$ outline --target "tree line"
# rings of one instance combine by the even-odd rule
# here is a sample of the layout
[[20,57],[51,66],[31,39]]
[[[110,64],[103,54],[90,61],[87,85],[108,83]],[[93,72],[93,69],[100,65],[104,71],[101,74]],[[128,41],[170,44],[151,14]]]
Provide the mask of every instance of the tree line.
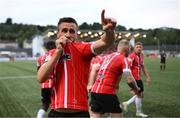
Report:
[[[30,25],[19,23],[21,24],[13,23],[11,18],[7,18],[5,22],[4,23],[0,23],[0,41],[15,42],[17,42],[20,48],[21,46],[22,48],[23,42],[24,40],[32,38],[32,36],[36,34],[40,34],[44,32],[48,29],[57,29],[57,27],[52,25],[45,26],[35,25]],[[116,27],[116,31],[121,31],[140,32],[140,33],[142,32],[146,34],[146,38],[140,38],[140,40],[143,44],[148,45],[156,45],[158,41],[160,44],[180,44],[180,29],[168,28],[162,28],[150,29],[146,30],[139,28],[141,29],[135,29],[131,28],[127,30],[128,29],[124,26],[118,25]],[[93,23],[94,24],[89,24],[85,22],[79,25],[79,27],[80,30],[101,30],[101,24],[97,22]]]

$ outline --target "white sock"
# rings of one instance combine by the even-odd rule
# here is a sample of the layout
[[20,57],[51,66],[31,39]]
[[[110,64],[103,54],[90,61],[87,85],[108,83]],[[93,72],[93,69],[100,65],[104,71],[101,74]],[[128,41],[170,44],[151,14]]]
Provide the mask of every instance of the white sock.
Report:
[[136,111],[137,113],[141,113],[142,112],[141,108],[142,110],[142,98],[136,97],[135,101],[136,107]]
[[45,110],[41,109],[39,109],[37,116],[37,118],[45,118],[45,112],[46,114]]
[[127,103],[128,105],[134,102],[137,96],[135,95],[127,101]]

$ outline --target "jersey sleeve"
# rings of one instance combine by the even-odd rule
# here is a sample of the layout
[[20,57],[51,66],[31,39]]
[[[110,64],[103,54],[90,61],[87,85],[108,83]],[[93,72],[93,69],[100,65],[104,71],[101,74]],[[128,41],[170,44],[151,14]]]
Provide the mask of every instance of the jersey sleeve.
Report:
[[141,61],[141,66],[144,67],[144,58],[143,57],[145,56],[141,55],[142,63]]
[[100,67],[102,63],[102,57],[101,57],[97,55],[97,56],[92,59],[91,62],[91,67],[94,66],[96,66],[96,68],[100,69]]
[[37,60],[37,71],[38,71],[42,63],[42,56],[39,56]]
[[130,65],[130,61],[126,58],[123,58],[122,61],[123,74],[126,76],[132,75],[131,74]]
[[41,65],[47,63],[52,57],[55,51],[55,49],[53,49],[49,51],[43,56],[43,61]]
[[133,54],[130,54],[127,59],[128,59],[129,65],[131,68],[133,64],[133,62],[135,58]]
[[122,58],[122,63],[123,73],[127,73],[131,72],[130,67],[130,63],[127,58]]

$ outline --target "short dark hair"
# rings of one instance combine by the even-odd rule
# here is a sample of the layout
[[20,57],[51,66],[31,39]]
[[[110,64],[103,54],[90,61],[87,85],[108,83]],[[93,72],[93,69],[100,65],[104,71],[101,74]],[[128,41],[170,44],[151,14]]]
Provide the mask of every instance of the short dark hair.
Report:
[[44,47],[48,50],[50,50],[56,48],[55,41],[53,40],[49,40],[51,41],[45,41],[44,43]]
[[78,27],[78,25],[75,19],[71,17],[64,17],[60,19],[59,18],[58,26],[63,22],[71,23],[75,23]]
[[140,42],[136,42],[135,45],[142,45],[140,46],[144,45]]

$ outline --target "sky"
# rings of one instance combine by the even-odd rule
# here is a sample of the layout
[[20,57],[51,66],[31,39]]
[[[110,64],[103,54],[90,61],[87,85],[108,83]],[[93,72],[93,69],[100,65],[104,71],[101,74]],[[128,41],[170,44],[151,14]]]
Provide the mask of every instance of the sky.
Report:
[[180,0],[0,0],[0,23],[5,22],[7,18],[12,18],[13,22],[17,23],[30,24],[40,25],[44,26],[49,25],[57,25],[59,18],[66,17],[72,17],[77,20],[78,24],[82,24],[83,22],[87,22],[88,24],[96,22],[101,22],[101,11],[105,8],[105,17],[111,17],[116,19],[118,24],[126,27],[127,28],[135,28],[150,29],[162,27],[167,27],[176,28],[180,29]]

